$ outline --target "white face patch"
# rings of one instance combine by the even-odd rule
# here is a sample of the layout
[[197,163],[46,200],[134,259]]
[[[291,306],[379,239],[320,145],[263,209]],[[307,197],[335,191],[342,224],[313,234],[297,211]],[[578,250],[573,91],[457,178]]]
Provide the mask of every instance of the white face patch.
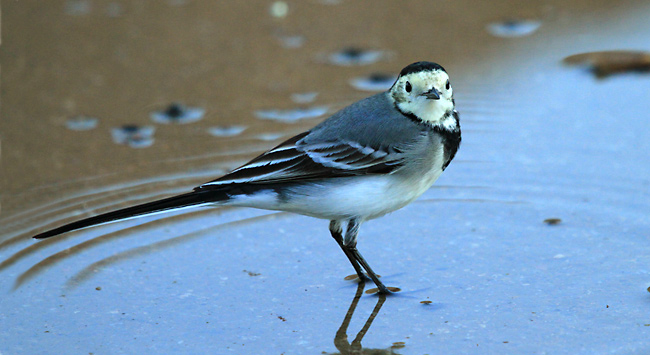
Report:
[[[390,91],[390,95],[393,99],[400,110],[405,113],[409,113],[414,115],[421,120],[436,125],[441,125],[448,129],[453,129],[456,125],[455,119],[452,115],[444,116],[449,112],[454,110],[453,95],[453,90],[449,84],[449,78],[447,73],[442,70],[431,70],[412,73],[406,75],[399,78]],[[433,90],[439,94],[439,99],[427,97],[426,94]]]

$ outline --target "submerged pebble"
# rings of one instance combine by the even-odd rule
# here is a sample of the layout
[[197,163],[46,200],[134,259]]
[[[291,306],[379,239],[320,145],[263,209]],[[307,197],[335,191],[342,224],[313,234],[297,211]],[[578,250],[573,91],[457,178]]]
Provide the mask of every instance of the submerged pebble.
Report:
[[284,136],[286,134],[280,133],[262,133],[257,135],[253,138],[260,140],[265,141],[273,141],[278,139]]
[[358,90],[365,91],[384,91],[389,89],[397,79],[397,76],[391,74],[379,73],[373,73],[366,77],[358,77],[350,80],[350,85]]
[[205,111],[204,109],[197,107],[188,107],[178,103],[172,103],[168,108],[162,111],[158,111],[151,113],[151,117],[154,122],[163,124],[176,123],[184,124],[187,123],[195,122],[203,118]]
[[173,6],[178,6],[178,7],[187,5],[188,0],[167,0],[168,5]]
[[387,54],[383,51],[377,50],[366,50],[354,47],[350,47],[337,52],[333,53],[328,56],[328,62],[335,65],[346,66],[353,66],[373,64],[384,58]]
[[92,10],[92,3],[88,0],[68,0],[65,4],[64,11],[66,14],[74,16],[81,16],[88,15]]
[[541,25],[541,21],[526,19],[509,19],[504,21],[491,23],[486,26],[487,31],[493,36],[510,38],[515,37],[521,37],[530,35],[536,31]]
[[151,146],[154,140],[153,135],[156,127],[150,126],[124,125],[124,126],[114,128],[111,130],[113,141],[118,144],[123,144],[135,148],[143,148]]
[[225,125],[223,126],[216,126],[208,128],[208,132],[213,136],[218,137],[230,137],[238,135],[245,131],[247,127],[240,125]]
[[303,93],[295,93],[290,96],[292,101],[296,103],[301,104],[310,103],[314,101],[318,95],[318,92],[307,92]]
[[282,122],[291,123],[304,119],[315,118],[323,115],[328,112],[328,108],[324,106],[314,106],[316,107],[291,109],[285,110],[277,110],[273,109],[269,110],[261,110],[255,111],[256,117],[262,119],[273,120]]
[[66,127],[71,130],[80,131],[90,130],[96,128],[98,124],[98,118],[85,116],[80,115],[69,119],[66,122]]
[[272,17],[277,18],[283,18],[287,16],[289,11],[289,5],[284,1],[276,1],[271,4],[271,5],[269,9],[269,12]]
[[305,41],[305,37],[300,35],[293,35],[279,34],[275,36],[278,40],[283,48],[293,49],[295,48],[299,48],[303,46]]
[[561,223],[563,221],[559,218],[548,218],[543,221],[543,222],[549,225],[557,225]]
[[110,2],[106,7],[106,16],[114,18],[123,15],[124,9],[123,11],[122,5],[116,2]]
[[574,55],[564,58],[563,63],[571,65],[581,65],[586,66],[597,78],[603,78],[615,74],[630,72],[650,72],[650,52],[640,51],[600,51],[598,52],[591,52]]

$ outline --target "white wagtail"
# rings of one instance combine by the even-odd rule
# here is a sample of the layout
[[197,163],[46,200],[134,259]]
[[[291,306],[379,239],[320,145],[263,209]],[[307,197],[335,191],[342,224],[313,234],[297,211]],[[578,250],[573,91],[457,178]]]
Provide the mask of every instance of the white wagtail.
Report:
[[226,175],[197,187],[191,192],[87,218],[38,234],[34,238],[40,239],[99,224],[169,210],[201,205],[240,206],[291,212],[328,220],[331,234],[350,261],[360,279],[365,280],[363,269],[376,285],[380,293],[390,293],[356,248],[358,231],[362,222],[379,217],[406,206],[430,188],[454,157],[461,142],[460,126],[448,75],[441,65],[430,62],[416,62],[404,68],[391,88],[387,91],[362,100],[342,109],[317,126],[286,141]]

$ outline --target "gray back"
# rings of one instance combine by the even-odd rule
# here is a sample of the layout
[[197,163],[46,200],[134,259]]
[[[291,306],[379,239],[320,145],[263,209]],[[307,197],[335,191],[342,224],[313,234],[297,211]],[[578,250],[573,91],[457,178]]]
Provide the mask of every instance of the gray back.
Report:
[[303,143],[310,144],[321,142],[338,141],[356,141],[362,145],[376,148],[390,146],[399,146],[411,142],[423,132],[432,129],[426,125],[418,123],[406,117],[395,108],[387,92],[383,92],[357,102],[337,112],[320,124],[313,128],[307,136],[302,139]]

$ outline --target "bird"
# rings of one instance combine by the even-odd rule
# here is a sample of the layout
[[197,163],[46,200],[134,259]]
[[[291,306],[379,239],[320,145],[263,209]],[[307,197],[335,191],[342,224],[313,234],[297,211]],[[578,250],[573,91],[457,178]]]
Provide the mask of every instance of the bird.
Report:
[[434,62],[420,61],[408,65],[401,70],[395,82],[388,90],[363,99],[343,108],[316,126],[285,141],[225,175],[196,187],[190,192],[89,217],[37,234],[32,238],[43,239],[72,231],[110,222],[178,209],[199,206],[237,206],[289,212],[329,220],[329,232],[350,262],[361,283],[372,279],[379,294],[389,294],[400,289],[386,287],[357,249],[359,230],[362,223],[385,215],[408,205],[430,188],[454,158],[461,143],[460,123],[448,74],[442,66]]

